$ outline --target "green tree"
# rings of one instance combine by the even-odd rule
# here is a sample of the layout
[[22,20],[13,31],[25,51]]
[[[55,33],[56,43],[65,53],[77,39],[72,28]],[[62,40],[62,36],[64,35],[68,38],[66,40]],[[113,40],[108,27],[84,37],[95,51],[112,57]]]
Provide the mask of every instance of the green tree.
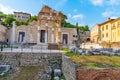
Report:
[[6,16],[6,14],[3,14],[1,11],[0,14],[0,18],[5,18]]
[[4,13],[0,11],[0,14],[2,14]]
[[28,21],[24,22],[23,21],[23,25],[28,25]]
[[79,30],[84,31],[84,26],[80,26],[79,29]]
[[63,15],[61,23],[61,26],[64,27],[65,26],[67,22],[66,23],[67,16],[65,15]]
[[65,22],[64,27],[69,28],[75,28],[75,25],[72,24],[68,22]]
[[89,29],[88,25],[85,25],[84,27],[84,31],[89,31]]
[[86,26],[81,26],[78,28],[82,31],[89,31],[89,29],[88,25],[84,25]]
[[30,21],[30,22],[35,21],[37,21],[37,16],[31,16]]
[[71,28],[75,28],[75,25],[72,24],[66,21],[66,19],[68,19],[66,15],[63,15],[62,22],[61,20],[61,25],[62,27]]
[[1,22],[2,18],[6,18],[6,14],[3,14],[1,11],[0,13],[0,20]]
[[77,39],[76,43],[75,43],[77,48],[81,47],[80,46],[80,26],[79,28],[78,24],[77,22],[75,27],[77,31]]
[[15,19],[12,14],[8,14],[10,15],[6,15],[8,16],[6,17],[4,22],[1,23],[5,26],[12,26],[13,21],[15,21]]
[[[61,20],[61,25],[62,27],[71,28],[76,28],[76,25],[74,25],[66,21],[66,19],[68,19],[66,15],[63,15],[62,22]],[[81,26],[80,25],[79,30],[84,31],[89,31],[89,29],[88,25],[84,25],[86,26]],[[78,26],[78,23],[77,24]]]
[[15,22],[17,26],[20,26],[22,23],[16,20]]

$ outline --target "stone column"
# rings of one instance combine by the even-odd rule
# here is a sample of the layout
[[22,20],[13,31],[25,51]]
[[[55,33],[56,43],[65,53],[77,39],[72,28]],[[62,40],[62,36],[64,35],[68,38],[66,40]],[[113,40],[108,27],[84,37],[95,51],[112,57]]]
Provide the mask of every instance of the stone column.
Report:
[[11,40],[11,44],[14,44],[15,40],[15,22],[13,22],[12,31]]
[[45,43],[47,43],[47,30],[45,33]]
[[52,34],[51,41],[53,44],[54,42],[54,34]]
[[38,29],[37,38],[37,44],[40,44],[40,31]]
[[20,33],[19,37],[20,36],[19,38],[21,39],[19,40],[21,44],[22,40],[22,35]]

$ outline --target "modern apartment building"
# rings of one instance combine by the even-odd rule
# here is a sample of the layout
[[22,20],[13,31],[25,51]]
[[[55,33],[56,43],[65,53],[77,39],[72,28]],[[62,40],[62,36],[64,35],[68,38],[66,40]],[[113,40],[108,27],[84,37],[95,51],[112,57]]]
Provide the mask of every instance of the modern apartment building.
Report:
[[14,12],[14,15],[15,19],[21,22],[25,22],[29,20],[31,16],[32,15],[28,13],[18,12]]

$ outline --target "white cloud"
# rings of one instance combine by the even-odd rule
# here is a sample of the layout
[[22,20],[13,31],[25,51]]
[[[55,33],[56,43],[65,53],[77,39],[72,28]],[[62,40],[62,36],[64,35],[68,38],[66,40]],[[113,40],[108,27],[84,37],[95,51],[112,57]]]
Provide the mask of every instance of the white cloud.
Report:
[[79,15],[75,15],[74,14],[73,19],[78,20],[79,19],[83,19],[84,17],[84,15],[82,14],[77,14]]
[[102,13],[102,16],[106,18],[111,17],[109,18],[114,19],[118,18],[118,14],[117,16],[116,12],[112,11],[106,11]]
[[113,5],[111,6],[119,5],[120,4],[120,0],[90,0],[91,3],[96,6],[107,5]]
[[8,6],[6,6],[2,4],[0,4],[0,11],[4,13],[5,14],[13,14],[14,11],[18,11]]
[[109,0],[108,3],[109,4],[114,6],[115,5],[119,5],[120,4],[120,0]]
[[103,5],[104,1],[105,0],[90,0],[92,4],[96,6],[100,6]]
[[111,17],[109,18],[115,19],[119,17],[120,15],[120,13],[119,8],[118,8],[114,6],[110,7],[106,8],[106,9],[102,14],[102,16],[106,18]]
[[110,18],[113,19],[117,19],[119,17],[115,16],[111,16]]
[[68,14],[68,18],[71,18],[73,16],[70,14]]
[[68,19],[66,21],[71,23],[75,25],[76,25],[76,23],[77,21],[80,26],[85,24],[84,20],[85,16],[83,14],[79,14],[75,15],[68,14],[67,17],[68,15]]
[[102,16],[105,17],[109,17],[113,15],[113,12],[111,11],[106,11],[102,13]]
[[117,18],[115,17],[120,16],[119,6],[120,4],[120,0],[107,0],[103,3],[107,5],[106,9],[105,10],[102,14],[103,17],[108,17]]
[[74,13],[77,12],[77,9],[74,9],[73,11]]

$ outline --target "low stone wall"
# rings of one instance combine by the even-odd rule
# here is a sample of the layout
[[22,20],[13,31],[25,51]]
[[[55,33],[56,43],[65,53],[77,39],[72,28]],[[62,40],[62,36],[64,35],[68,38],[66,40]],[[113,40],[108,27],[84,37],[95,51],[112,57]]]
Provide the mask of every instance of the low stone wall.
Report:
[[78,64],[76,64],[72,61],[71,60],[69,57],[65,56],[65,54],[63,54],[62,59],[62,70],[64,75],[66,79],[67,80],[120,80],[120,74],[119,76],[120,72],[120,69],[108,69],[110,68],[106,69],[84,69],[80,68]]
[[4,53],[5,52],[0,52],[0,64],[4,64],[3,65],[5,64],[13,66],[38,66],[43,65],[50,66],[52,68],[61,68],[62,58],[62,54],[60,53],[16,53],[18,52],[14,53],[10,52]]
[[64,54],[60,53],[19,53],[15,52],[17,53],[6,52],[8,53],[0,52],[0,64],[3,65],[5,64],[10,65],[14,67],[25,66],[39,66],[43,65],[45,68],[45,70],[49,72],[50,69],[54,69],[59,68],[61,69],[62,66],[62,71],[66,79],[67,80],[120,80],[120,69],[81,69],[78,64],[74,63],[71,59]]
[[120,80],[120,74],[119,76],[120,72],[120,69],[79,69],[78,68],[77,73],[76,77],[77,75],[77,80]]
[[62,70],[64,75],[66,79],[67,80],[76,80],[76,73],[77,65],[71,61],[72,60],[68,57],[64,55],[66,54],[63,54],[62,57]]

